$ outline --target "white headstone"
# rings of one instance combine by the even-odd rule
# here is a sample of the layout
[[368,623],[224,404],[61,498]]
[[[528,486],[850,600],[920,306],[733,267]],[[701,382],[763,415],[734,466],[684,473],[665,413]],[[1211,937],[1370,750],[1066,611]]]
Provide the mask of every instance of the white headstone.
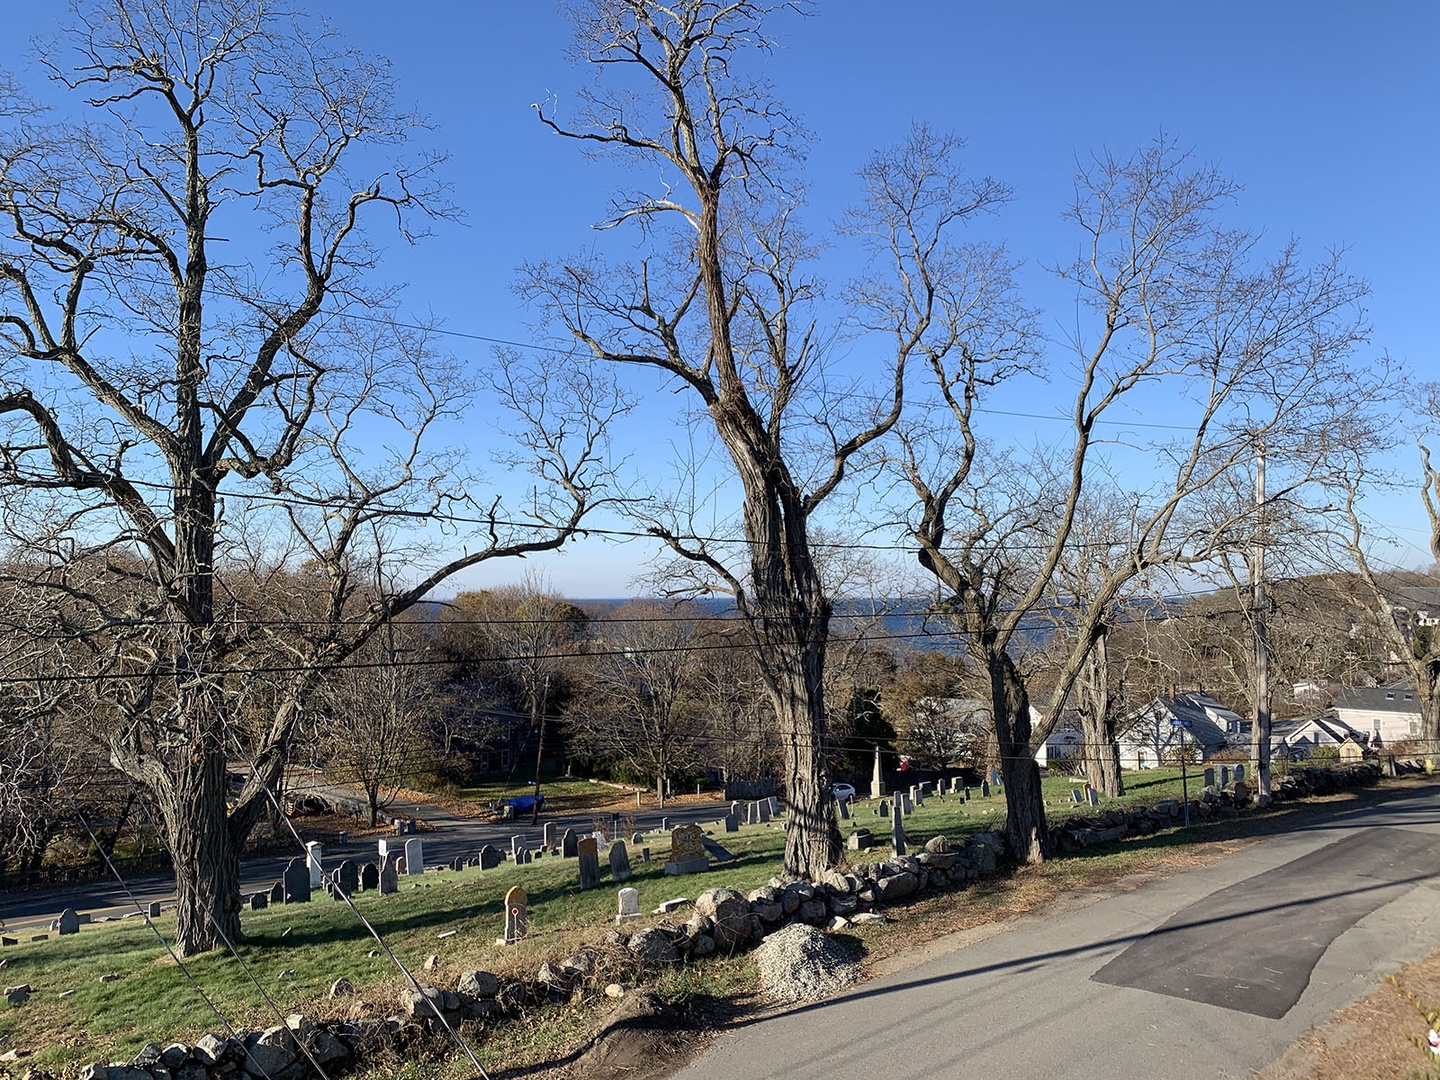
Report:
[[618,898],[618,912],[616,918],[617,924],[640,918],[641,914],[638,897],[638,889],[631,887],[619,889]]
[[312,890],[320,888],[323,879],[322,862],[323,848],[319,841],[306,842],[306,865],[309,871]]

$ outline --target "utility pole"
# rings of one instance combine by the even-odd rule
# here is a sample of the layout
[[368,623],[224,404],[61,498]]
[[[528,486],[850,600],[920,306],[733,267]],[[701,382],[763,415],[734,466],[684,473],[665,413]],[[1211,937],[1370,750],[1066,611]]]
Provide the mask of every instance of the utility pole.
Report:
[[550,676],[547,672],[544,679],[540,703],[535,775],[532,810],[531,825],[537,825],[540,805],[541,791],[541,774],[543,755],[545,724],[545,715],[548,702],[548,695]]
[[1255,495],[1256,507],[1256,527],[1251,558],[1252,617],[1254,641],[1254,705],[1252,731],[1252,760],[1256,789],[1256,804],[1262,807],[1269,804],[1271,796],[1270,742],[1271,726],[1271,693],[1269,676],[1268,603],[1265,578],[1266,530],[1266,455],[1263,437],[1257,446]]

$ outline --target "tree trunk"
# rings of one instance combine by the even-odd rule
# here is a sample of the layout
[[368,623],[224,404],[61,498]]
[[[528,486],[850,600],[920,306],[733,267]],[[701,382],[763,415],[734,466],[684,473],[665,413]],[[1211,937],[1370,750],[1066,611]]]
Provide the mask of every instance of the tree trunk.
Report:
[[1429,768],[1433,773],[1440,765],[1440,659],[1429,659],[1415,666],[1418,677],[1417,696],[1421,713],[1419,739]]
[[225,755],[211,752],[192,757],[157,793],[165,833],[164,840],[172,859],[177,891],[176,950],[183,958],[223,946],[226,940],[237,945],[243,938],[240,924],[239,853],[233,845],[226,814]]
[[1118,798],[1124,793],[1114,712],[1109,685],[1108,628],[1101,626],[1087,661],[1086,703],[1081,711],[1085,776],[1091,786],[1111,798]]
[[[784,787],[787,803],[784,872],[812,880],[834,865],[841,853],[842,843],[824,753],[826,722],[820,677],[823,670],[824,640],[803,642],[791,639],[784,644],[802,659],[772,673],[768,681],[784,756]],[[797,620],[784,623],[787,628],[795,627]]]
[[1028,694],[1024,682],[1009,655],[1002,651],[987,657],[995,730],[999,746],[1007,814],[1005,828],[1009,848],[1015,858],[1029,864],[1040,864],[1051,855],[1051,844],[1045,815],[1039,766],[1030,748],[1031,727]]

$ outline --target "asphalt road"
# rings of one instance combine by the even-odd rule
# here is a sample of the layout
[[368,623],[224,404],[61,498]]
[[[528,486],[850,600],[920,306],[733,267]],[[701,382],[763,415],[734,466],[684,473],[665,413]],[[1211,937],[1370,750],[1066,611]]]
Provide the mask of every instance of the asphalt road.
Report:
[[[136,912],[136,903],[159,901],[165,906],[174,901],[174,878],[163,873],[129,879],[124,886],[112,879],[57,888],[0,895],[0,918],[7,933],[43,928],[67,907],[96,916],[118,917]],[[487,842],[509,850],[512,836],[520,835],[531,849],[540,847],[544,821],[554,821],[560,833],[570,826],[583,833],[593,832],[597,816],[607,821],[610,814],[543,815],[540,824],[531,827],[527,816],[516,822],[491,823],[458,818],[435,807],[398,801],[388,808],[391,814],[422,819],[434,829],[416,834],[422,839],[426,866],[447,865],[457,856],[472,856]],[[664,818],[672,825],[715,822],[729,810],[729,802],[714,802],[626,812],[640,832],[657,833]],[[296,852],[250,857],[241,862],[241,894],[246,895],[268,889],[280,878],[288,859],[304,853],[297,848]],[[328,844],[323,849],[323,865],[331,870],[346,858],[372,862],[377,856],[376,838],[368,837],[342,845]]]
[[1052,1075],[1072,1080],[1180,1080],[1243,1077],[1278,1058],[1308,1028],[1377,986],[1385,973],[1439,947],[1440,798],[1422,793],[1268,840],[1219,861],[1118,895],[1071,896],[1060,913],[1038,914],[934,944],[921,963],[867,982],[838,998],[738,1029],[677,1075],[677,1080],[929,1080],[965,1077],[1016,1080]]

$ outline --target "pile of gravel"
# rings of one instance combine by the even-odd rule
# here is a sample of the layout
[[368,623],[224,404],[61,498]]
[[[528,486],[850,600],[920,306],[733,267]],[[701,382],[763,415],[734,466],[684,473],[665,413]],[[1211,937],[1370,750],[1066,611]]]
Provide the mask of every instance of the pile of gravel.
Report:
[[815,1001],[832,995],[861,979],[861,970],[840,943],[815,927],[795,922],[767,937],[754,953],[759,974],[764,985],[776,1001],[789,1003]]

